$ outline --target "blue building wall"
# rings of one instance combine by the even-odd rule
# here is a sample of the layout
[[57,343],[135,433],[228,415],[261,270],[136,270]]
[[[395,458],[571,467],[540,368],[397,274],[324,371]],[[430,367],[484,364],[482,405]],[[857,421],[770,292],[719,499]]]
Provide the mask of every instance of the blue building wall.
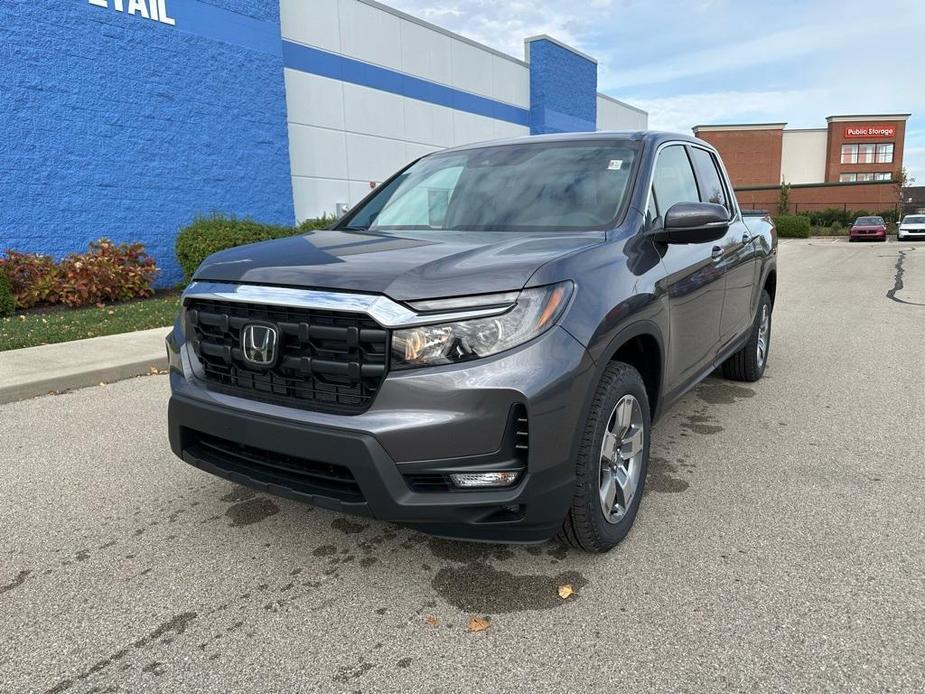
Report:
[[597,124],[597,63],[575,51],[546,37],[528,39],[531,105],[530,124],[532,134],[595,131]]
[[[173,285],[182,277],[173,252],[175,233],[197,215],[218,211],[286,225],[294,222],[289,160],[278,0],[166,0],[165,6],[174,26],[113,9],[117,0],[95,0],[101,7],[84,0],[3,0],[0,4],[0,220],[0,247],[60,255],[85,248],[89,241],[104,235],[119,241],[143,241],[162,269],[158,285]],[[119,2],[127,11],[131,2]]]

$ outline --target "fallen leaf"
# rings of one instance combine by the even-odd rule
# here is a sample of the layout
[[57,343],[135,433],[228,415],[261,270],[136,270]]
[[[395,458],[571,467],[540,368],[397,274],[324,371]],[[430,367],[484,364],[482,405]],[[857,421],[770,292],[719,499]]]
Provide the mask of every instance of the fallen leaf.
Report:
[[469,619],[467,626],[469,632],[480,632],[489,628],[490,624],[490,618],[486,616],[484,617],[473,617]]
[[151,375],[155,375],[159,373],[158,368],[154,366],[150,366],[152,367],[149,367],[149,374]]
[[558,594],[560,598],[564,599],[568,599],[574,592],[571,584],[565,584],[558,587]]
[[437,627],[439,623],[438,619],[434,615],[430,615],[425,618],[425,623],[432,627]]

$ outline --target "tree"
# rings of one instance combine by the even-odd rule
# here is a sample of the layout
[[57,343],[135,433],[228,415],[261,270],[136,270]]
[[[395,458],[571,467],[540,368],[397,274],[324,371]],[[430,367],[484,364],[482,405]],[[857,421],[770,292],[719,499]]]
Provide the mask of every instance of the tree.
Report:
[[895,195],[897,214],[897,221],[901,220],[904,209],[905,201],[908,196],[908,189],[915,181],[914,177],[909,176],[907,168],[903,167],[899,173],[895,174],[892,181]]
[[779,190],[779,197],[777,205],[777,211],[778,215],[784,215],[789,213],[790,184],[787,184],[783,178]]

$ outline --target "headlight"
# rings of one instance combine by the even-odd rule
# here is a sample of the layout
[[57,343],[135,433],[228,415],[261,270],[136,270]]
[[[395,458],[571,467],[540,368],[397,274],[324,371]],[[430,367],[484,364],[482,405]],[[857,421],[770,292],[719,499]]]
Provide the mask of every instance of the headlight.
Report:
[[572,281],[524,290],[519,294],[515,306],[505,313],[497,316],[396,330],[392,337],[391,364],[396,369],[455,363],[489,356],[527,342],[553,326],[564,311],[573,290]]

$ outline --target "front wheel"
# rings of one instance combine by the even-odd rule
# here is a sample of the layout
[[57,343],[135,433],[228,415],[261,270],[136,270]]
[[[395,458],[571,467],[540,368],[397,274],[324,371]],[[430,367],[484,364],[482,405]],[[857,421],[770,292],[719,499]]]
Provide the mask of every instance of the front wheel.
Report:
[[626,536],[633,524],[644,488],[649,453],[651,418],[645,385],[638,371],[627,363],[613,362],[607,366],[596,390],[587,418],[576,461],[576,488],[572,504],[557,538],[561,543],[595,553],[607,552]]
[[771,341],[771,327],[772,305],[770,297],[766,290],[762,290],[758,308],[749,338],[744,347],[726,360],[722,365],[722,371],[725,378],[738,381],[753,382],[759,380],[763,375],[766,367]]

